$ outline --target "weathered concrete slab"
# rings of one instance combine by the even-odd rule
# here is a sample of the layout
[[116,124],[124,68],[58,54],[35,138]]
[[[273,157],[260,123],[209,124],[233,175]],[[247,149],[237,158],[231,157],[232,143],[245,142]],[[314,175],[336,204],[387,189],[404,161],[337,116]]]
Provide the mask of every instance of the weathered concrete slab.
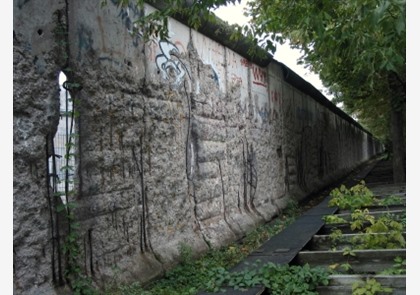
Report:
[[392,295],[406,295],[406,275],[330,275],[329,286],[319,286],[317,289],[320,295],[348,295],[352,294],[352,285],[356,282],[363,283],[369,278],[373,278],[383,286],[393,288]]
[[[351,295],[353,294],[351,286],[319,286],[316,291],[317,291],[319,295]],[[383,295],[387,294],[396,295],[405,295],[406,293],[406,289],[404,288],[393,288],[393,289],[392,293],[377,293]]]
[[[392,211],[397,210],[405,210],[406,208],[405,204],[401,204],[402,205],[397,205],[379,206],[379,205],[364,207],[361,209],[368,209],[371,213],[380,211],[384,211],[388,210]],[[352,211],[350,210],[344,209],[346,210],[339,209],[337,212],[337,214],[342,214],[349,213]],[[405,197],[401,200],[405,203]]]
[[[405,208],[401,209],[381,210],[382,211],[376,210],[372,211],[368,208],[365,208],[369,210],[369,215],[373,216],[376,219],[391,214],[397,218],[400,216],[401,217],[405,215],[407,213],[406,212]],[[351,221],[352,219],[351,214],[353,213],[338,213],[340,214],[335,214],[333,215],[339,218],[342,218],[347,221]]]
[[405,193],[406,189],[406,184],[396,184],[392,183],[388,184],[378,184],[366,183],[367,187],[375,194],[373,195],[381,196],[385,196],[397,194]]
[[319,231],[324,224],[321,217],[327,214],[333,214],[338,208],[328,208],[328,198],[327,198],[317,206],[309,210],[289,226],[281,232],[273,237],[252,253],[247,258],[232,269],[232,271],[239,271],[247,267],[247,265],[255,263],[258,261],[265,262],[272,262],[280,264],[288,264],[304,246],[310,241],[311,237]]
[[[363,234],[358,233],[356,234],[343,234],[340,238],[338,242],[334,242],[329,235],[314,235],[310,242],[304,250],[319,251],[323,251],[332,250],[333,246],[337,250],[341,250],[345,248],[345,247],[356,246],[354,239],[360,237],[367,235],[379,235],[383,236],[390,235],[387,233],[373,233],[367,234],[363,233]],[[403,236],[406,237],[406,235],[404,232]]]
[[394,258],[399,257],[406,258],[406,249],[377,249],[375,250],[353,250],[354,255],[344,255],[344,251],[340,250],[334,251],[300,251],[293,263],[303,265],[307,263],[312,266],[320,266],[328,268],[330,265],[348,263],[350,264],[354,272],[367,274],[378,273],[394,265]]

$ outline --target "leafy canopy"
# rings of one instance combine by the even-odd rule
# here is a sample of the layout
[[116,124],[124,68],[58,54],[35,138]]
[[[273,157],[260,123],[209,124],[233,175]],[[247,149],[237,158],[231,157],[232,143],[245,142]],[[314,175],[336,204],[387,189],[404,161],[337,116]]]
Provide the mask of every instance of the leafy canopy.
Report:
[[335,94],[335,103],[343,102],[346,111],[355,115],[369,129],[377,135],[383,137],[389,137],[389,114],[391,108],[402,110],[405,102],[405,94],[392,98],[390,104],[390,90],[389,79],[391,75],[405,90],[405,65],[406,21],[405,17],[406,7],[405,0],[360,0],[348,1],[326,0],[302,0],[298,1],[280,0],[273,1],[263,0],[253,0],[248,3],[247,15],[251,18],[250,24],[244,27],[245,32],[253,34],[259,38],[262,46],[274,52],[276,42],[290,41],[291,46],[302,50],[303,54],[299,62],[319,74],[325,86]]

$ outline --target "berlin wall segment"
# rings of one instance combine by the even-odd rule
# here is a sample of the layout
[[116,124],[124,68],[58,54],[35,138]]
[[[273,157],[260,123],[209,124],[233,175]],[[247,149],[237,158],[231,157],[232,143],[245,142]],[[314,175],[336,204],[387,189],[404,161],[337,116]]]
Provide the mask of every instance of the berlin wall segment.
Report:
[[79,102],[77,161],[77,219],[81,222],[82,269],[101,288],[112,278],[120,282],[140,281],[145,282],[159,276],[179,259],[178,246],[183,243],[190,245],[196,255],[202,253],[210,247],[219,247],[242,236],[257,225],[269,220],[281,211],[291,198],[299,200],[332,181],[374,155],[374,149],[368,147],[368,136],[302,91],[285,81],[282,65],[274,60],[266,67],[254,63],[225,46],[173,19],[169,21],[170,40],[155,39],[146,43],[134,24],[135,18],[155,9],[147,4],[144,12],[133,5],[121,9],[112,1],[102,9],[96,2],[78,1],[59,2],[47,8],[37,0],[14,3],[14,286],[16,293],[26,294],[53,293],[58,274],[55,240],[62,238],[53,235],[56,219],[50,217],[46,170],[47,138],[54,136],[58,120],[58,74],[63,65],[54,58],[56,47],[52,32],[57,22],[57,11],[67,11],[68,38],[70,53],[68,57],[72,78],[82,84],[77,94]]

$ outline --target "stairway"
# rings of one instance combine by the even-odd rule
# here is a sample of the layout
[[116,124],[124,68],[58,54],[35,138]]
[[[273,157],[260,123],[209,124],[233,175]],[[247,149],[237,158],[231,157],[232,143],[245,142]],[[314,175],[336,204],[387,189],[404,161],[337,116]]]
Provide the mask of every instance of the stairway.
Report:
[[[386,238],[389,233],[365,233],[363,229],[354,231],[350,227],[348,223],[334,224],[327,224],[323,221],[324,216],[331,215],[342,218],[347,221],[351,220],[352,211],[327,206],[332,196],[327,196],[321,203],[307,211],[288,227],[277,235],[273,237],[230,271],[235,272],[243,270],[257,261],[264,263],[272,262],[278,264],[321,266],[327,269],[338,270],[329,276],[329,286],[319,286],[316,291],[323,295],[332,294],[336,295],[347,294],[352,294],[352,288],[356,282],[362,288],[368,288],[373,285],[392,289],[391,293],[385,294],[406,294],[406,278],[405,273],[383,273],[384,270],[389,269],[399,262],[405,262],[406,248],[392,248],[358,249],[355,240],[364,242],[364,235],[370,235],[369,238]],[[405,184],[393,184],[392,167],[390,161],[381,161],[377,160],[365,166],[357,173],[343,183],[349,188],[363,180],[377,199],[389,200],[389,196],[402,200],[402,204],[394,205],[374,205],[361,208],[362,212],[367,208],[369,216],[373,216],[376,220],[382,216],[394,216],[398,221],[405,222]],[[270,294],[270,291],[261,285],[247,290],[235,290],[227,288],[225,292],[215,293],[203,292],[199,295],[220,294],[245,295]],[[332,244],[331,233],[338,227],[342,233],[340,239]],[[344,268],[344,265],[348,268],[338,271],[340,267]],[[404,231],[403,238],[407,237]],[[370,224],[362,224],[366,227]],[[349,246],[354,248],[349,250]]]

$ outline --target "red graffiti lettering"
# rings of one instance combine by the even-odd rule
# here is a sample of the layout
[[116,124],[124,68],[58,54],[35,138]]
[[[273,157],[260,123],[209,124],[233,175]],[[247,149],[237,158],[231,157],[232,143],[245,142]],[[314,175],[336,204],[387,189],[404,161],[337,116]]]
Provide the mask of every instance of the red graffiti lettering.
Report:
[[231,79],[234,84],[242,84],[242,78],[234,74],[233,73]]
[[265,87],[267,87],[267,75],[266,71],[256,66],[253,66],[252,68],[253,76],[254,80],[253,81],[254,84],[259,85]]
[[274,104],[280,104],[281,102],[281,96],[279,91],[275,90],[271,90],[270,93],[270,99],[273,103]]
[[247,67],[251,67],[252,65],[252,63],[248,60],[244,58],[243,57],[240,61],[242,66]]

